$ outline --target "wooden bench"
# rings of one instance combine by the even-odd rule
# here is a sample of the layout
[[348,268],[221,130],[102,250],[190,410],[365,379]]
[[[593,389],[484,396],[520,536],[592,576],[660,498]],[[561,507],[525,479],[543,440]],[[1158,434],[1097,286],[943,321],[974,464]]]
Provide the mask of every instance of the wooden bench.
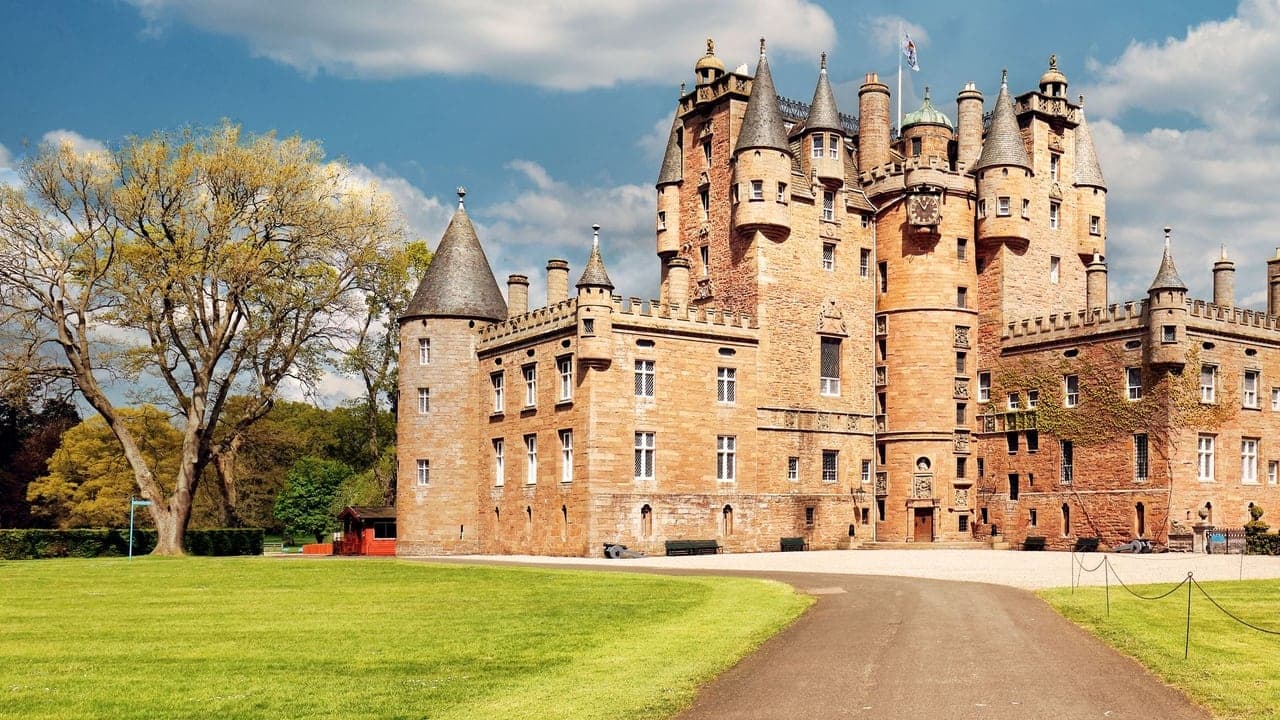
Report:
[[1077,539],[1074,548],[1074,552],[1096,552],[1102,539],[1095,537],[1082,537]]
[[808,549],[808,544],[803,537],[784,537],[780,539],[780,551],[786,552],[804,551]]
[[1046,538],[1041,536],[1027,536],[1024,541],[1022,547],[1023,551],[1041,551],[1045,550]]
[[690,555],[713,554],[720,552],[721,547],[716,540],[665,540],[666,555],[670,556],[679,555]]

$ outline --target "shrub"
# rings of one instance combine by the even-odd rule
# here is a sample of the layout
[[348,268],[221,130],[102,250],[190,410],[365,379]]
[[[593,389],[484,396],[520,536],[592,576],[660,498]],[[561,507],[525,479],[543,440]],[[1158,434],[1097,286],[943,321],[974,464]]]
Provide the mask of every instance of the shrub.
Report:
[[[0,559],[9,560],[79,557],[127,556],[129,544],[128,531],[117,529],[84,529],[62,530],[24,529],[20,530],[0,530]],[[234,529],[188,530],[183,547],[192,555],[258,555],[262,553],[263,533],[261,529]],[[148,554],[156,545],[156,532],[151,529],[134,529],[134,555]]]

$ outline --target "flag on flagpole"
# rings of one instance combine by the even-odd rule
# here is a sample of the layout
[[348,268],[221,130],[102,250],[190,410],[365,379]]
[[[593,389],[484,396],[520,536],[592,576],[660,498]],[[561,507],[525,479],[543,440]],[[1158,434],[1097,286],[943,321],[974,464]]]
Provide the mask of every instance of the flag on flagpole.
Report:
[[916,46],[909,34],[903,31],[902,50],[908,68],[914,71],[920,71],[918,63]]

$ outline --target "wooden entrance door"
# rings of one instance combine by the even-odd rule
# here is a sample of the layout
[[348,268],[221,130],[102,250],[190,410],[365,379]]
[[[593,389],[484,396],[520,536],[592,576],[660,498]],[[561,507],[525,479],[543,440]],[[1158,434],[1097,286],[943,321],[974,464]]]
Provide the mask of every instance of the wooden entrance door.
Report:
[[914,511],[914,532],[913,536],[915,542],[932,542],[933,538],[933,510],[930,508],[916,508]]

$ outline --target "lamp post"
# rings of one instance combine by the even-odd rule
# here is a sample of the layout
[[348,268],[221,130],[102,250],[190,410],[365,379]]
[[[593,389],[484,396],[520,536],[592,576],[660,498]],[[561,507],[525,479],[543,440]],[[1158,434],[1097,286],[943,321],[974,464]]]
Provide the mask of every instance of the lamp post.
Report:
[[130,517],[129,540],[129,560],[132,560],[133,555],[134,535],[134,516],[136,507],[144,507],[152,505],[151,501],[143,499],[136,499],[131,496],[130,501]]

